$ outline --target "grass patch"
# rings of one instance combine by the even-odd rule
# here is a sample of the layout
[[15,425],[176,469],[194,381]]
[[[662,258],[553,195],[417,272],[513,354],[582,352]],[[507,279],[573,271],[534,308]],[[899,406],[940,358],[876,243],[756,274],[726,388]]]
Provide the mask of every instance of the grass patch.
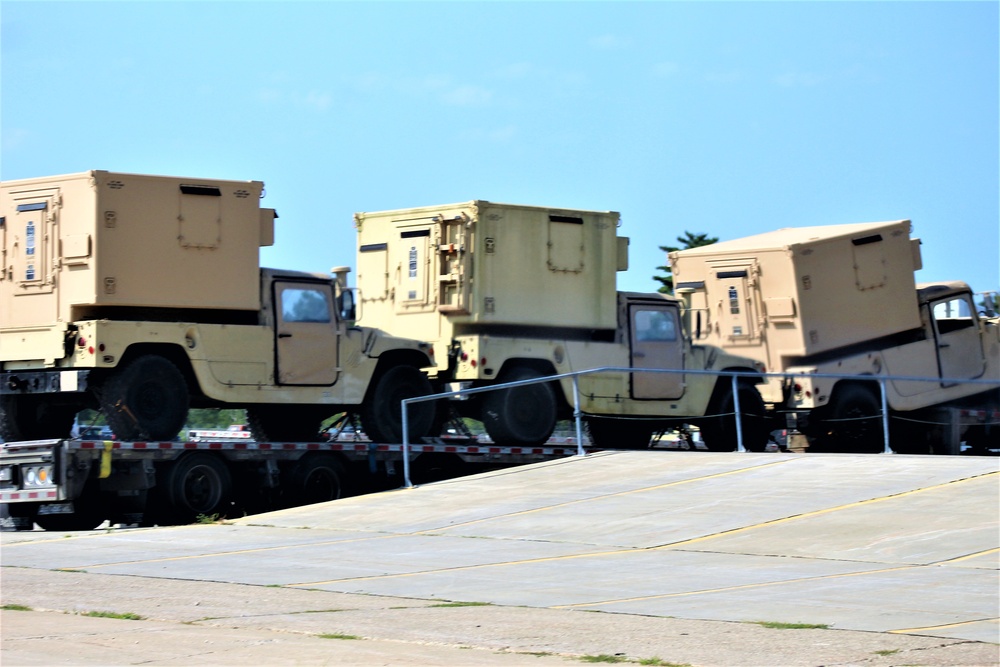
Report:
[[892,650],[880,650],[874,651],[874,654],[881,656],[888,656],[896,654],[901,651],[898,649],[894,649]]
[[209,514],[211,515],[201,514],[197,515],[195,519],[195,523],[200,524],[212,524],[217,523],[225,517],[220,518],[220,515],[216,513],[217,514]]
[[625,663],[644,665],[652,667],[692,667],[687,663],[675,663],[666,661],[658,657],[632,660],[621,654],[609,655],[611,654],[600,654],[598,655],[584,655],[579,658],[580,661],[590,663],[608,663],[612,664]]
[[585,655],[580,657],[581,662],[594,663],[621,663],[628,662],[627,658],[623,656],[606,654],[601,654],[597,655]]
[[1,606],[0,605],[0,609],[4,610],[17,611],[32,611],[32,608],[24,605],[16,604],[5,604]]
[[143,616],[133,613],[122,613],[102,611],[92,611],[88,612],[81,613],[82,616],[105,618],[112,618],[126,620],[144,620]]
[[754,623],[766,628],[777,629],[829,629],[829,624],[792,623],[774,622],[759,621]]
[[437,608],[460,607],[492,606],[492,603],[482,602],[450,602],[448,603],[442,603],[429,605],[429,608]]
[[348,640],[358,640],[363,639],[359,636],[354,635],[339,633],[326,633],[318,635],[319,638],[329,639]]

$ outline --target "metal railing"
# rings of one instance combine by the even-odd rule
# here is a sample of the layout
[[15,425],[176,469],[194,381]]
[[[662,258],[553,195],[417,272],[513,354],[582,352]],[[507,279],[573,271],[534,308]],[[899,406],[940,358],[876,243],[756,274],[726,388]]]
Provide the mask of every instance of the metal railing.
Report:
[[436,394],[405,399],[401,401],[403,442],[403,471],[405,488],[411,488],[409,455],[410,451],[408,408],[410,404],[451,398],[541,383],[547,383],[569,378],[573,379],[573,408],[578,456],[586,455],[583,444],[582,412],[580,408],[579,376],[611,372],[624,373],[667,373],[689,375],[708,375],[731,378],[732,385],[733,409],[737,439],[737,452],[745,452],[738,386],[739,379],[790,378],[856,380],[880,384],[881,416],[884,439],[883,454],[895,453],[890,446],[888,401],[886,384],[890,381],[929,382],[951,385],[962,385],[973,384],[1000,387],[1000,380],[980,379],[958,379],[887,375],[861,375],[826,373],[804,373],[737,371],[721,371],[686,369],[662,369],[623,367],[600,367],[590,369],[475,388],[455,390]]

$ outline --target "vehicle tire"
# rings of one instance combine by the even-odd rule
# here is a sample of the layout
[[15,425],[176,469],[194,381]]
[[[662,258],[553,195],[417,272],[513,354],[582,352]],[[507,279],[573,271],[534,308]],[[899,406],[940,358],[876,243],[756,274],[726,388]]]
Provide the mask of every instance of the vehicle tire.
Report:
[[17,395],[5,394],[0,396],[0,440],[9,441],[52,439],[65,439],[71,437],[73,424],[77,410],[74,406],[52,404],[50,398],[43,395]]
[[298,506],[337,500],[346,495],[345,490],[346,473],[342,464],[335,456],[324,454],[312,456],[308,455],[293,464],[282,484],[284,493],[288,506]]
[[[557,406],[556,395],[551,383],[538,383],[524,386],[485,392],[482,407],[482,421],[489,436],[495,443],[503,445],[537,445],[545,443],[554,431],[557,418]],[[498,380],[498,384],[545,377],[533,369],[521,367],[503,374]]]
[[0,505],[0,529],[4,532],[29,531],[33,530],[38,503],[5,503]]
[[35,523],[45,531],[71,531],[94,530],[108,519],[109,511],[106,497],[101,493],[96,480],[92,479],[87,482],[81,494],[73,503],[75,512],[68,514],[37,514],[34,518]]
[[136,358],[106,381],[100,395],[101,408],[114,434],[121,440],[142,440],[169,441],[176,437],[186,421],[189,407],[189,394],[186,382],[180,371],[172,362],[158,355],[145,355]]
[[644,421],[596,417],[587,417],[586,424],[588,435],[593,446],[600,449],[627,449],[631,450],[648,448],[655,428]]
[[467,464],[458,456],[454,454],[434,453],[425,453],[417,457],[411,464],[411,481],[416,484],[425,484],[447,480],[463,475],[473,474],[471,464]]
[[173,520],[180,523],[190,523],[200,516],[209,517],[225,517],[230,508],[232,489],[232,478],[228,466],[217,456],[204,452],[197,452],[184,455],[166,469],[164,477],[164,489]]
[[852,383],[842,384],[835,388],[833,396],[825,411],[817,443],[821,451],[853,453],[877,453],[884,451],[884,437],[881,418],[881,406],[879,398],[875,391],[867,385]]
[[[931,454],[931,435],[934,429],[927,425],[913,420],[905,413],[900,414],[892,414],[890,422],[890,446],[894,452],[901,454]],[[878,451],[884,450],[884,443],[880,442]]]
[[[708,406],[709,413],[717,416],[702,421],[700,425],[702,437],[705,447],[710,451],[735,451],[738,446],[735,415],[735,405],[730,383],[726,381],[718,386],[715,396]],[[741,413],[740,424],[742,431],[744,449],[760,453],[766,449],[771,429],[764,402],[758,390],[752,384],[741,382],[738,386]]]
[[965,453],[969,455],[973,455],[982,456],[991,454],[991,448],[995,450],[1000,442],[1000,434],[997,426],[993,425],[991,429],[985,425],[976,425],[968,429],[965,438],[965,442],[968,449]]
[[[430,383],[425,375],[417,367],[403,365],[391,367],[376,377],[361,408],[361,420],[364,431],[373,442],[382,443],[401,443],[403,438],[401,401],[408,398],[430,395],[432,391]],[[436,402],[429,401],[410,405],[408,409],[408,435],[411,442],[428,434],[435,420]]]
[[319,430],[322,422],[332,410],[315,406],[275,405],[262,405],[246,409],[247,421],[253,438],[259,442],[318,442],[320,438]]

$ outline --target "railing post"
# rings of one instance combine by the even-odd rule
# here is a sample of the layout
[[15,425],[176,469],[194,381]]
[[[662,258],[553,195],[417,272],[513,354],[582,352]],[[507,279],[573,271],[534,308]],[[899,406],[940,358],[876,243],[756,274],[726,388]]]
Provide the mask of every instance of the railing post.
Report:
[[879,381],[881,396],[881,402],[884,442],[884,448],[883,453],[888,454],[894,453],[890,445],[889,420],[889,415],[887,397],[886,378],[880,378]]
[[577,456],[585,456],[582,441],[582,429],[580,403],[579,398],[578,375],[573,375],[573,384],[574,415],[577,441]]
[[737,451],[742,453],[747,451],[744,447],[743,438],[740,401],[739,403],[738,376],[734,374],[732,377],[732,389],[734,412],[734,417],[736,426],[737,440]]
[[402,421],[402,447],[403,465],[404,487],[409,488],[413,487],[410,477],[409,442],[408,431],[408,400],[404,399],[401,403]]

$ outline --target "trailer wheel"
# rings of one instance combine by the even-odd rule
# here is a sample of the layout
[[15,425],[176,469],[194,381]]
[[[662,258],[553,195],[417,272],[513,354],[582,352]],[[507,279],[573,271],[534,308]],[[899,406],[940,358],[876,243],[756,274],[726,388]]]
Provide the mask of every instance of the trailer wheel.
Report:
[[[906,413],[891,413],[890,418],[890,447],[898,454],[931,454],[931,437],[934,430],[928,425],[912,419],[913,415]],[[878,452],[884,449],[884,444],[880,443]]]
[[591,443],[596,447],[602,449],[648,449],[654,429],[648,422],[636,420],[593,417],[587,417],[586,426]]
[[5,532],[24,531],[29,531],[33,530],[38,503],[5,503],[0,505],[0,530]]
[[[709,412],[715,416],[700,423],[703,442],[709,451],[735,451],[738,446],[738,437],[736,429],[735,406],[731,386],[728,382],[724,385],[720,384],[715,396],[709,405]],[[770,432],[770,426],[764,402],[758,390],[751,383],[739,382],[738,387],[741,414],[740,421],[744,448],[749,451],[761,452],[766,450]]]
[[145,355],[135,359],[123,369],[110,377],[104,385],[100,398],[101,407],[113,432],[121,440],[171,440],[179,433],[187,418],[189,403],[189,394],[184,377],[173,363],[158,355]]
[[[557,418],[556,395],[550,383],[538,383],[525,386],[486,392],[483,400],[482,421],[493,442],[505,445],[537,445],[546,442],[554,430]],[[503,374],[497,381],[501,383],[540,378],[542,374],[533,369],[521,367]]]
[[830,403],[826,408],[817,439],[818,448],[823,451],[858,453],[876,453],[884,450],[884,437],[882,425],[880,401],[874,390],[864,384],[850,383],[837,385]]
[[[403,365],[391,367],[376,378],[362,407],[361,414],[362,425],[369,438],[374,442],[397,443],[402,441],[402,421],[401,400],[432,394],[430,382],[417,367]],[[428,434],[434,422],[436,409],[435,402],[424,402],[410,405],[408,409],[409,439],[420,438]]]
[[224,516],[229,508],[232,490],[232,477],[227,465],[217,457],[205,452],[196,452],[182,456],[165,470],[164,489],[173,520],[183,523],[194,521],[198,517]]
[[69,531],[94,530],[108,519],[109,511],[106,497],[102,494],[96,481],[92,479],[87,482],[80,496],[73,501],[74,512],[70,514],[37,514],[34,518],[35,523],[45,531]]
[[412,462],[411,469],[411,479],[416,484],[427,484],[451,479],[463,475],[473,474],[473,464],[466,463],[457,454],[435,453],[423,453]]
[[70,437],[75,416],[78,410],[72,406],[51,404],[49,399],[41,395],[20,395],[2,394],[0,398],[0,440],[10,441],[48,439],[65,439]]
[[307,456],[294,463],[288,474],[283,486],[291,506],[297,506],[337,500],[345,494],[344,481],[346,477],[344,469],[339,460],[331,455]]
[[314,442],[319,440],[320,424],[327,415],[323,410],[313,406],[304,406],[262,405],[247,409],[247,422],[254,439],[260,442]]

